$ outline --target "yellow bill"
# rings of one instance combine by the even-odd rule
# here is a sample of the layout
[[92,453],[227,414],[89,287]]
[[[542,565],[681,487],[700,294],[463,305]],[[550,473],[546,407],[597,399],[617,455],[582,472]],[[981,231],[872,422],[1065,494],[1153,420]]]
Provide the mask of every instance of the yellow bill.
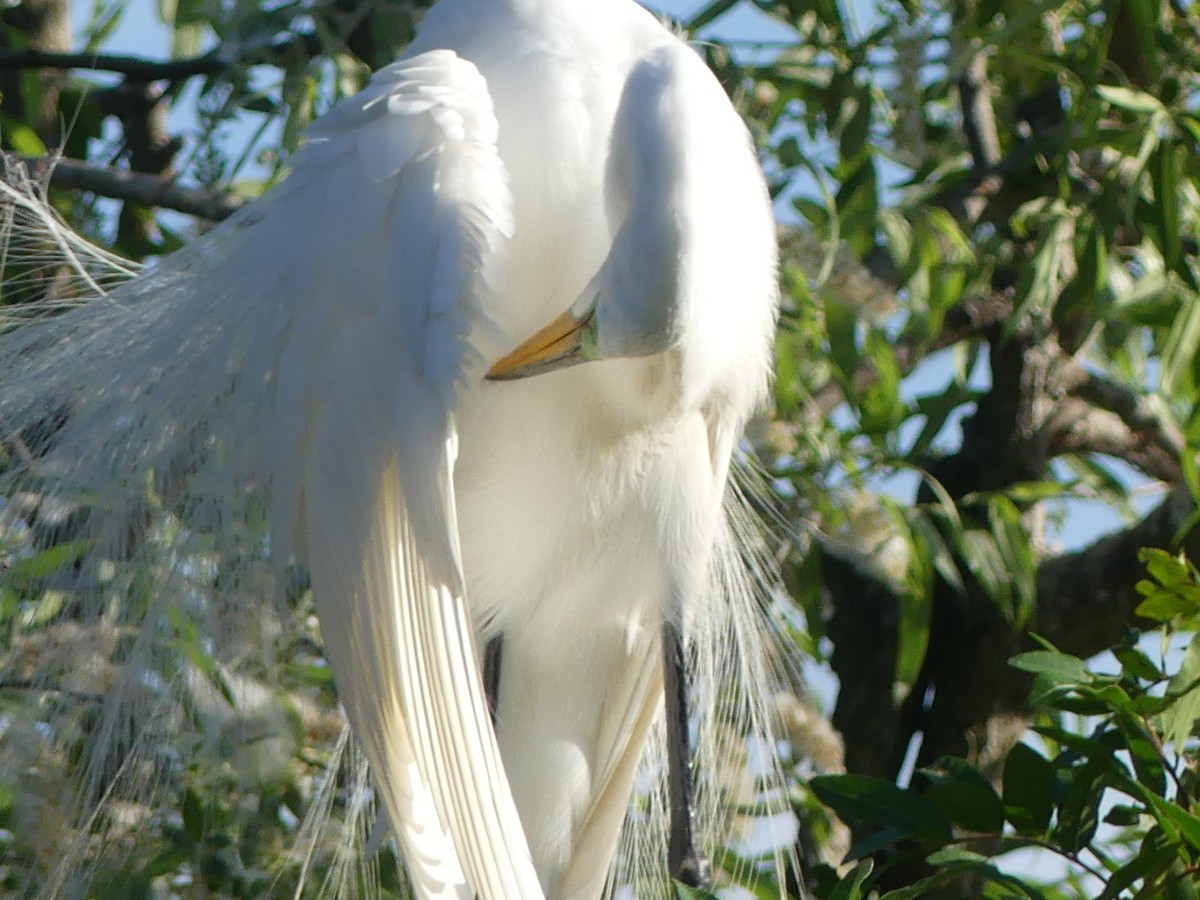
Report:
[[590,345],[594,307],[580,316],[565,312],[521,344],[513,351],[493,364],[485,376],[490,380],[512,380],[540,374],[583,362],[595,358]]

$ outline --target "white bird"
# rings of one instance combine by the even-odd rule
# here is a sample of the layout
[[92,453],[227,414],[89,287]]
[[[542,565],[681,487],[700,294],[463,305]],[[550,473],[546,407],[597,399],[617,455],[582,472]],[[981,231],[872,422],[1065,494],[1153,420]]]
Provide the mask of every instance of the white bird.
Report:
[[[443,0],[429,12],[406,55],[310,127],[283,183],[186,249],[89,304],[0,338],[0,431],[17,434],[62,409],[46,452],[17,473],[95,496],[90,557],[116,560],[163,541],[176,553],[203,530],[230,561],[263,511],[277,583],[293,562],[309,572],[327,657],[352,731],[368,758],[375,794],[419,898],[598,898],[649,866],[659,879],[637,895],[666,894],[670,875],[702,879],[702,856],[729,838],[731,815],[720,813],[722,760],[750,732],[765,734],[770,689],[757,590],[748,567],[729,462],[745,422],[765,396],[777,300],[773,211],[749,136],[717,81],[694,52],[631,0]],[[131,537],[122,523],[144,511],[148,484],[182,510],[171,537]],[[650,825],[625,816],[643,758],[652,777]],[[137,689],[130,677],[113,694],[117,704]],[[160,579],[190,577],[176,561]]]

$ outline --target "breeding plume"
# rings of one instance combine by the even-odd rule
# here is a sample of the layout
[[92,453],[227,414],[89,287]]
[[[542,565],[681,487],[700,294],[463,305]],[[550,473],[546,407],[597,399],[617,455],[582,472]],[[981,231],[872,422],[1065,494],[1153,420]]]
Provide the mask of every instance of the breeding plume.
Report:
[[[52,522],[69,539],[74,617],[122,634],[104,713],[88,738],[89,810],[170,779],[170,767],[145,774],[147,750],[172,721],[152,711],[213,673],[179,664],[174,689],[146,676],[176,647],[181,618],[205,638],[228,682],[275,632],[244,625],[310,583],[324,649],[351,732],[367,761],[378,813],[371,845],[393,838],[418,898],[593,898],[631,886],[638,897],[666,896],[672,876],[703,881],[714,850],[738,839],[738,779],[769,777],[765,762],[744,776],[748,743],[769,746],[770,673],[750,525],[729,471],[743,425],[765,394],[776,309],[776,263],[771,206],[747,131],[702,59],[631,0],[441,0],[403,57],[309,128],[282,184],[182,251],[111,290],[100,285],[112,266],[10,188],[10,201],[40,221],[66,268],[95,296],[66,312],[17,323],[0,341],[0,436],[9,438],[6,529],[27,554]],[[81,836],[49,890],[57,891],[94,851]],[[77,822],[81,835],[104,817]]]

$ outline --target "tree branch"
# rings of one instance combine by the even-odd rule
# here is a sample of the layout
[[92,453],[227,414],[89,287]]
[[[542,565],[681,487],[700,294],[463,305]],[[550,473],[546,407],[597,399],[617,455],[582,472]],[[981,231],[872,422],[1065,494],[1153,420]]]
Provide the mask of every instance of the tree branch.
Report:
[[1178,455],[1165,451],[1156,443],[1133,429],[1117,415],[1107,410],[1094,407],[1077,396],[1069,396],[1056,402],[1046,423],[1047,441],[1051,456],[1071,454],[1099,453],[1121,459],[1153,478],[1170,483],[1177,483],[1182,477]]
[[897,708],[892,697],[900,597],[867,569],[824,547],[818,547],[826,589],[832,594],[827,633],[835,645],[831,662],[843,686],[832,720],[845,739],[848,770],[893,778],[913,732],[926,733],[921,757],[980,750],[997,719],[1025,716],[1029,677],[1006,665],[1010,655],[1032,646],[1027,634],[1038,633],[1063,650],[1086,659],[1115,644],[1138,620],[1133,611],[1141,599],[1135,588],[1144,571],[1138,555],[1142,547],[1181,548],[1193,558],[1200,558],[1200,529],[1179,538],[1197,507],[1186,485],[1173,489],[1161,504],[1132,526],[1101,538],[1082,550],[1045,558],[1036,572],[1037,615],[1026,631],[1016,631],[984,598],[965,598],[941,608],[933,623],[934,632],[952,631],[930,641],[926,670],[954,681],[931,680],[931,688],[954,706],[933,716],[919,695]]
[[986,52],[980,47],[973,47],[965,68],[957,80],[963,119],[963,129],[967,144],[976,168],[982,171],[996,167],[1001,161],[1001,146],[991,96],[991,86],[988,78]]
[[1184,451],[1186,444],[1185,438],[1177,426],[1166,417],[1151,398],[1128,387],[1085,369],[1072,359],[1071,363],[1074,368],[1067,386],[1070,393],[1098,408],[1106,410],[1117,416],[1132,431],[1163,454],[1175,459],[1174,476],[1166,480],[1177,481],[1181,475],[1177,461]]
[[[1144,571],[1137,554],[1144,546],[1175,550],[1179,533],[1197,508],[1187,485],[1179,485],[1170,492],[1161,504],[1140,521],[1126,529],[1101,538],[1084,549],[1045,560],[1039,567],[1037,575],[1038,613],[1033,629],[1064,651],[1086,658],[1111,646],[1131,627],[1138,623],[1132,611],[1141,600],[1134,587]],[[1182,540],[1182,547],[1193,559],[1200,559],[1200,533],[1193,528]]]
[[88,191],[102,196],[143,205],[162,207],[213,221],[222,220],[238,210],[246,202],[235,195],[204,189],[183,187],[170,180],[155,176],[114,169],[59,157],[21,158],[36,178],[44,178],[48,175],[50,183],[62,188]]
[[176,60],[160,61],[129,55],[85,52],[50,52],[33,49],[0,49],[0,70],[36,68],[104,71],[122,75],[134,81],[181,81],[192,77],[223,74],[241,66],[258,63],[299,52],[307,58],[318,56],[322,50],[319,37],[311,32],[276,38],[268,42],[243,46],[239,55],[235,57],[224,55],[221,47],[200,56]]

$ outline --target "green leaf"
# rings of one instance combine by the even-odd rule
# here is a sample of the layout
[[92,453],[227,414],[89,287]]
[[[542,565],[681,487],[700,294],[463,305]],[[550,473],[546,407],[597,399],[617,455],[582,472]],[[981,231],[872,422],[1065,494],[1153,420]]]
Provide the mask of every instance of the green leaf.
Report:
[[1160,391],[1167,396],[1177,392],[1187,393],[1192,390],[1194,379],[1194,364],[1200,349],[1200,298],[1193,297],[1181,307],[1180,315],[1174,320],[1162,349],[1161,360]]
[[1099,823],[1099,807],[1104,794],[1107,766],[1104,761],[1091,760],[1083,765],[1063,771],[1069,776],[1065,797],[1059,806],[1056,824],[1052,832],[1055,842],[1069,853],[1076,853],[1091,843]]
[[1103,821],[1108,824],[1120,827],[1128,827],[1136,825],[1145,811],[1144,807],[1128,804],[1115,804],[1105,815]]
[[199,797],[194,789],[188,789],[185,793],[180,811],[184,829],[184,833],[193,845],[199,845],[203,841],[205,829],[205,813]]
[[955,876],[953,872],[939,871],[934,874],[926,877],[913,884],[896,889],[883,894],[880,900],[915,900],[930,893],[932,889],[944,884]]
[[1076,225],[1076,272],[1062,291],[1054,312],[1055,320],[1061,328],[1069,329],[1086,327],[1098,317],[1098,310],[1106,289],[1109,273],[1108,245],[1106,231],[1090,217],[1084,215]]
[[857,100],[857,112],[849,120],[847,129],[842,136],[843,145],[861,148],[853,157],[844,157],[834,174],[840,179],[835,198],[843,239],[859,259],[865,258],[874,248],[876,240],[873,228],[867,227],[868,223],[874,224],[877,220],[879,191],[875,156],[867,149],[867,130],[871,106],[870,88],[863,88]]
[[1012,502],[1021,504],[1031,503],[1054,498],[1061,497],[1069,492],[1069,485],[1055,481],[1026,481],[1012,484],[1004,489],[1004,493]]
[[1091,681],[1091,675],[1084,661],[1074,656],[1057,651],[1042,650],[1029,652],[1012,657],[1009,661],[1010,667],[1044,676],[1057,684],[1077,684]]
[[894,263],[901,272],[901,278],[906,281],[911,277],[910,262],[913,252],[913,226],[900,211],[893,209],[881,209],[879,215],[879,225],[884,237],[884,243]]
[[1128,88],[1110,85],[1096,86],[1096,93],[1105,101],[1111,105],[1133,112],[1147,114],[1166,111],[1158,99],[1147,93]]
[[829,900],[860,900],[864,897],[863,885],[873,870],[873,862],[869,859],[863,859],[856,864],[854,868],[841,879],[829,895]]
[[955,824],[971,832],[984,833],[997,833],[1001,831],[1005,817],[1005,807],[989,781],[977,770],[964,760],[952,757],[942,757],[931,767],[921,770],[931,783],[922,795],[935,805]]
[[930,854],[925,860],[934,866],[957,867],[972,866],[990,863],[989,858],[979,853],[958,847],[947,847]]
[[1137,615],[1145,619],[1164,623],[1169,622],[1177,617],[1194,615],[1197,611],[1194,604],[1173,591],[1156,589],[1152,582],[1142,581],[1136,585],[1140,593],[1143,584],[1150,593],[1134,610]]
[[[957,379],[950,382],[942,392],[915,397],[915,405],[918,413],[925,417],[925,422],[919,435],[907,451],[906,458],[916,464],[927,457],[935,439],[942,431],[952,413],[963,408],[966,404],[978,402],[980,394]],[[1062,486],[1057,486],[1061,493]]]
[[1126,0],[1124,7],[1137,44],[1139,62],[1146,70],[1145,78],[1149,83],[1157,82],[1161,74],[1161,67],[1159,56],[1158,36],[1164,26],[1161,21],[1162,5],[1155,0]]
[[1167,871],[1178,859],[1178,853],[1176,847],[1163,843],[1160,831],[1156,839],[1150,835],[1143,841],[1138,853],[1122,865],[1114,872],[1097,900],[1115,900],[1124,895],[1123,892],[1140,881],[1147,885],[1152,884],[1158,875]]
[[1138,780],[1149,789],[1162,795],[1166,788],[1166,773],[1164,767],[1165,763],[1159,753],[1154,740],[1136,716],[1126,711],[1114,715],[1113,719],[1126,741],[1126,745]]
[[1179,148],[1173,143],[1165,143],[1159,149],[1149,169],[1154,192],[1153,207],[1159,246],[1167,269],[1174,270],[1179,266],[1182,254],[1182,231],[1180,207],[1180,175],[1178,157]]
[[862,432],[868,434],[884,434],[899,426],[908,412],[900,396],[901,373],[894,349],[882,333],[873,329],[866,334],[865,353],[871,360],[875,371],[875,381],[859,396],[860,426]]
[[1163,680],[1166,676],[1145,652],[1134,646],[1114,647],[1112,651],[1126,673],[1136,678],[1154,683]]
[[68,598],[66,592],[59,590],[47,590],[42,593],[35,602],[25,605],[18,620],[21,627],[27,629],[34,629],[46,624],[58,617],[66,606]]
[[1185,742],[1191,734],[1194,723],[1200,718],[1200,688],[1196,687],[1200,674],[1200,634],[1192,638],[1185,652],[1179,668],[1168,684],[1167,695],[1177,697],[1173,704],[1161,713],[1158,719],[1164,741],[1172,745],[1177,753],[1181,752]]
[[935,546],[931,546],[924,538],[929,537],[941,543],[935,529],[921,526],[928,524],[923,516],[912,514],[910,510],[901,509],[895,512],[897,527],[906,528],[909,544],[908,565],[905,573],[904,590],[900,599],[895,668],[896,686],[906,694],[916,681],[923,666],[929,644],[932,610],[932,592]]
[[947,837],[950,833],[950,822],[937,807],[914,791],[901,788],[889,781],[868,776],[847,774],[819,776],[810,781],[810,788],[818,798],[844,820],[865,822],[894,828],[903,836],[921,835]]
[[1185,842],[1196,850],[1200,850],[1200,818],[1188,812],[1177,804],[1147,792],[1148,799],[1155,815],[1159,822],[1169,834],[1172,830]]
[[1053,809],[1054,771],[1052,764],[1036,751],[1024,743],[1018,743],[1010,751],[1005,761],[1002,780],[1002,796],[1006,816],[1020,835],[1037,836],[1043,834],[1048,827]]
[[37,157],[46,156],[47,148],[42,140],[32,128],[22,123],[10,123],[6,122],[4,132],[7,139],[16,153],[23,155]]
[[1139,551],[1139,560],[1145,567],[1149,575],[1162,584],[1169,584],[1186,580],[1187,572],[1182,560],[1175,555],[1158,548],[1148,547]]
[[888,827],[868,832],[867,836],[854,842],[844,857],[844,863],[872,857],[883,849],[891,853],[899,842],[912,836],[900,829]]
[[687,22],[687,27],[690,31],[694,32],[706,26],[739,4],[741,0],[714,0],[706,6],[697,11]]
[[[1049,739],[1082,759],[1098,759],[1112,761],[1112,748],[1095,736],[1088,736],[1072,730],[1051,724],[1037,724],[1032,727],[1035,732]],[[1098,736],[1107,737],[1107,729]]]
[[91,546],[91,542],[86,540],[76,540],[58,544],[30,556],[12,561],[3,572],[4,579],[19,585],[28,585],[51,576],[60,571],[77,563],[86,553]]
[[825,326],[829,339],[830,360],[836,369],[839,381],[847,392],[847,398],[854,404],[854,382],[859,356],[856,337],[857,320],[852,309],[840,302],[832,299],[827,299],[824,305]]
[[1072,216],[1057,205],[1050,204],[1044,209],[1030,210],[1030,225],[1036,225],[1038,237],[1030,262],[1022,267],[1015,290],[1016,308],[1006,323],[1006,331],[1010,331],[1030,313],[1043,313],[1052,309],[1061,289],[1063,250],[1068,246],[1072,225]]
[[676,900],[719,900],[716,894],[697,888],[688,886],[676,880],[673,885]]
[[1020,510],[1007,496],[997,495],[990,498],[988,503],[989,519],[994,543],[1008,576],[1011,606],[1004,611],[1009,621],[1019,628],[1023,628],[1035,611],[1037,596],[1036,578],[1037,563],[1028,532],[1025,527]]
[[977,579],[989,598],[1010,622],[1013,608],[1013,589],[1012,576],[992,535],[982,529],[972,528],[963,531],[957,535],[958,548],[968,570]]

